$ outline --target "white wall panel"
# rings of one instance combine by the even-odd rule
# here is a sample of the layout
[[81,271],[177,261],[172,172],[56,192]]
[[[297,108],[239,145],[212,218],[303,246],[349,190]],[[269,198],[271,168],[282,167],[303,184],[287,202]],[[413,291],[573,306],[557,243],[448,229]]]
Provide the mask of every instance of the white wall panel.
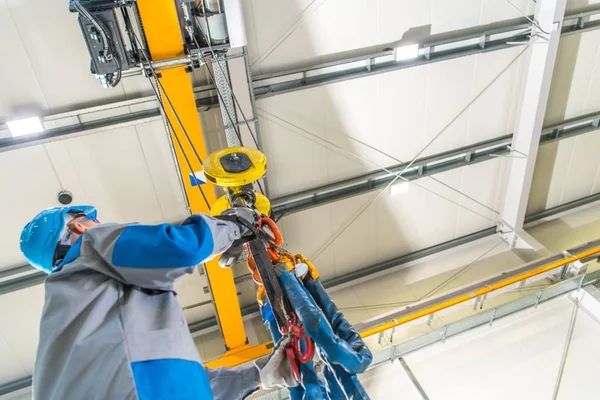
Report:
[[[428,396],[432,399],[546,399],[551,399],[574,303],[564,297],[541,304],[537,309],[529,309],[496,321],[492,327],[484,326],[451,338],[445,342],[425,347],[407,355],[405,359]],[[578,317],[558,399],[592,399],[597,397],[594,378],[599,350],[597,345],[590,345],[600,331],[599,326],[581,311]],[[404,372],[401,366],[397,362],[381,366],[365,374],[361,379],[373,399],[410,398],[412,391],[410,385],[401,378]],[[401,377],[393,380],[385,379],[390,376]]]

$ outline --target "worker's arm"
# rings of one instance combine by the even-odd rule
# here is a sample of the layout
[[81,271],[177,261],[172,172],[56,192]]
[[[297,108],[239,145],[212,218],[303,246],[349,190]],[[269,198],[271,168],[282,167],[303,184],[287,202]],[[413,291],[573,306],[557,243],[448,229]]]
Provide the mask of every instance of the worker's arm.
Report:
[[206,368],[214,400],[240,400],[245,398],[256,391],[260,388],[260,383],[259,370],[252,364],[231,368],[218,368],[214,369]]
[[195,266],[227,250],[241,235],[240,228],[234,223],[213,218],[203,213],[189,217],[180,225],[136,225],[102,224],[88,230],[82,237],[79,256],[83,258],[86,266],[125,283],[149,289],[173,290],[175,280],[187,273],[191,273]]
[[299,384],[294,377],[290,364],[285,352],[285,348],[289,341],[289,337],[285,337],[277,343],[271,354],[260,358],[253,363],[232,368],[218,368],[214,369],[206,368],[214,398],[214,400],[240,400],[245,398],[262,387],[266,389],[274,387],[293,387]]

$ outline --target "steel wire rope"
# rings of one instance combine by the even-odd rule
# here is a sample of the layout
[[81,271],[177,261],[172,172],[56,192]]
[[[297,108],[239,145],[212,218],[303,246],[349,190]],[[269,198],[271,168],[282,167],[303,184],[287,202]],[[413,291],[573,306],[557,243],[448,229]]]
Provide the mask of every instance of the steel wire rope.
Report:
[[[205,33],[198,23],[198,29],[206,42],[213,59],[212,65],[216,64],[219,69],[229,88],[234,104],[234,108],[237,106],[252,139],[257,149],[261,151],[257,137],[251,128],[248,120],[235,94],[231,83],[221,65],[211,44],[210,33],[211,32]],[[200,51],[201,47],[192,32],[189,33],[202,58],[207,65],[207,71],[215,87],[218,96],[222,103],[229,121],[241,145],[243,146],[243,142],[240,131],[229,110],[225,103],[223,95],[218,87],[214,74],[208,66],[206,56]],[[209,24],[206,15],[206,9],[202,0],[200,2],[205,17],[206,29],[209,30]],[[264,195],[265,191],[259,179],[256,182],[260,190]],[[251,81],[247,83],[251,86]],[[182,0],[182,8],[184,4]]]
[[[417,182],[401,176],[397,173],[367,158],[358,155],[332,142],[322,138],[310,132],[265,110],[258,109],[260,113],[262,113],[272,117],[267,119],[278,125],[283,126],[283,123],[271,119],[274,118],[281,121],[313,137],[318,141],[308,139],[318,144],[323,146],[323,143],[318,143],[321,141],[336,148],[334,150],[340,154],[343,152],[357,159],[374,165],[383,171],[397,178],[395,180],[400,179],[406,182],[410,182],[424,190],[425,190],[458,206],[479,216],[492,222],[498,222],[473,210],[465,206],[427,188]],[[381,190],[385,191],[390,185]]]
[[421,154],[443,134],[446,132],[449,127],[461,117],[463,113],[469,109],[501,76],[521,57],[528,48],[527,44],[524,49],[507,64],[496,76],[496,77],[489,82],[464,108],[441,129],[441,131],[432,138],[413,158],[400,174],[401,175],[412,166]]
[[[516,56],[466,105],[462,110],[443,127],[441,131],[437,134],[419,151],[405,168],[398,174],[386,168],[379,166],[379,168],[391,174],[397,176],[387,186],[380,190],[378,194],[365,203],[359,212],[335,235],[312,257],[315,259],[320,255],[347,230],[349,226],[361,216],[366,210],[372,204],[392,185],[399,179],[408,180],[402,176],[412,165],[425,150],[433,143],[465,112],[514,64],[524,53],[528,47],[526,47]],[[376,164],[337,145],[319,137],[264,110],[259,109],[260,112],[268,114],[277,118],[329,144],[346,152],[355,157],[371,163]],[[497,222],[455,202],[418,184],[414,184],[453,203],[495,223]]]
[[[174,128],[173,124],[168,117],[164,104],[159,92],[161,90],[167,100],[172,111],[177,120],[179,125],[195,155],[198,162],[202,165],[203,162],[191,140],[186,130],[181,121],[177,112],[173,106],[167,93],[157,77],[155,69],[152,66],[147,53],[136,33],[133,32],[134,37],[151,72],[151,76],[148,77],[153,91],[156,97],[165,119],[179,147],[191,174],[194,176],[194,180],[208,209],[210,209],[210,204],[194,173],[194,171],[179,137],[178,136]],[[158,88],[158,89],[153,85],[152,80],[153,78]]]

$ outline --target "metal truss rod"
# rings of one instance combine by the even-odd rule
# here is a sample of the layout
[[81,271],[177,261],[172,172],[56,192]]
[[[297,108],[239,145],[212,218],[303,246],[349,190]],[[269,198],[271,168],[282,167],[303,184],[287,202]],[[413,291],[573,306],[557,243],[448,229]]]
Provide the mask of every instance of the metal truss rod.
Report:
[[[326,204],[332,202],[355,196],[384,187],[396,177],[388,171],[376,171],[333,183],[321,186],[273,199],[272,204],[272,210],[275,218]],[[509,145],[512,141],[512,134],[496,138],[416,160],[402,176],[408,180],[415,180],[442,172],[489,160],[510,153]],[[600,112],[570,119],[548,126],[543,130],[540,140],[540,145],[580,135],[599,129],[600,117]],[[386,170],[396,173],[403,171],[407,163],[388,166]]]
[[[270,96],[305,87],[309,87],[362,77],[374,73],[381,73],[490,51],[499,50],[513,46],[509,42],[527,39],[527,32],[523,32],[532,26],[525,20],[507,21],[496,24],[492,27],[466,34],[461,31],[446,33],[442,39],[435,39],[425,43],[421,47],[422,56],[418,59],[407,62],[395,62],[392,50],[368,54],[300,68],[253,76],[253,96],[259,97]],[[0,152],[66,138],[79,134],[96,132],[113,128],[151,121],[160,118],[160,110],[153,95],[140,98],[112,103],[50,115],[41,118],[45,125],[58,124],[58,128],[49,128],[41,135],[0,139]],[[600,6],[596,5],[568,14],[564,20],[562,34],[566,35],[582,33],[600,28],[600,21],[590,21],[591,17],[600,15]],[[214,94],[214,84],[194,88],[198,108],[211,108],[219,106],[219,100]],[[0,136],[9,135],[5,124],[0,123]],[[106,118],[106,112],[110,110],[118,115]],[[332,68],[336,69],[335,73],[331,72]]]

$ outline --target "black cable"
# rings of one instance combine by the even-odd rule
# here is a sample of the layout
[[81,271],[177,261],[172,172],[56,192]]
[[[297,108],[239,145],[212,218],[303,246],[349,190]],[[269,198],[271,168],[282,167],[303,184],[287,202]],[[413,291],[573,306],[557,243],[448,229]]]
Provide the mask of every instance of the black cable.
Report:
[[103,42],[104,52],[108,61],[114,61],[117,69],[116,73],[110,74],[110,79],[109,86],[114,87],[121,81],[121,66],[117,56],[115,56],[116,51],[111,44],[113,42],[106,30],[105,26],[102,26],[101,21],[97,21],[79,1],[74,2],[75,7],[80,14],[94,25],[101,35]]
[[[202,165],[202,160],[199,156],[188,134],[171,102],[166,92],[160,83],[154,69],[151,64],[148,56],[144,48],[142,47],[141,42],[135,33],[134,34],[135,39],[139,46],[143,56],[146,61],[154,79],[163,92],[169,103],[173,113],[176,117],[179,124],[189,144],[201,165]],[[181,151],[187,165],[192,175],[194,171],[177,134],[172,123],[167,116],[166,110],[164,104],[158,91],[151,82],[151,86],[154,93],[157,98],[160,107],[171,130]],[[197,179],[194,174],[194,180],[201,194],[208,209],[210,209],[210,204],[206,196]]]

